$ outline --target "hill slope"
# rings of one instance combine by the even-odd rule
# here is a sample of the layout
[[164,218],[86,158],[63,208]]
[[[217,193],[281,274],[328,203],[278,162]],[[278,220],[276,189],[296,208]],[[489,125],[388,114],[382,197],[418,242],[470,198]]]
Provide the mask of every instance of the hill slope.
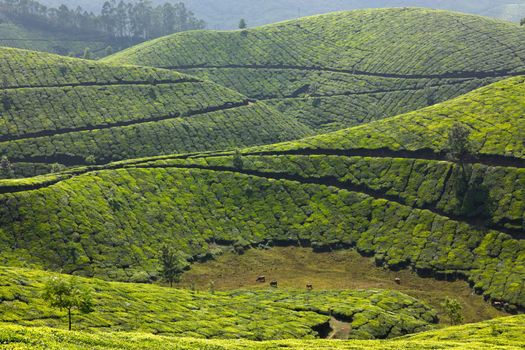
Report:
[[309,125],[319,132],[331,131],[414,110],[452,98],[499,79],[525,72],[525,29],[513,24],[481,17],[424,9],[383,9],[341,12],[289,21],[242,31],[199,31],[177,34],[148,42],[107,57],[108,62],[128,63],[181,70],[194,75],[207,78],[254,98],[265,100],[285,113]]
[[242,340],[203,340],[187,338],[179,339],[168,337],[148,335],[140,333],[104,333],[70,332],[47,328],[32,328],[0,324],[0,341],[8,346],[15,346],[19,350],[32,349],[63,349],[65,345],[71,350],[90,349],[96,344],[97,348],[102,350],[117,349],[125,350],[145,349],[190,350],[199,349],[222,350],[236,350],[251,349],[264,350],[280,348],[293,349],[307,349],[319,350],[323,349],[374,350],[388,350],[392,349],[419,350],[446,348],[451,350],[486,349],[516,350],[521,349],[525,346],[522,335],[525,330],[525,316],[513,316],[484,322],[426,332],[417,335],[391,340],[340,341],[328,340],[289,340],[265,342],[257,342]]
[[[80,278],[77,282],[91,290],[96,312],[86,315],[75,315],[75,328],[84,330],[137,331],[181,337],[261,340],[284,339],[313,339],[326,336],[330,329],[329,322],[332,317],[351,323],[352,329],[350,337],[357,339],[385,339],[429,329],[437,320],[435,311],[423,303],[400,292],[359,290],[353,291],[306,291],[271,289],[255,291],[216,292],[183,290],[142,284],[106,282],[95,279]],[[67,324],[66,314],[60,310],[52,309],[42,300],[41,295],[46,280],[55,275],[48,272],[8,268],[0,268],[2,279],[0,314],[0,321],[29,326],[46,326],[61,327]]]
[[[489,142],[498,122],[518,131],[525,106],[513,102],[519,91],[523,92],[522,78],[513,78],[468,94],[462,98],[415,113],[440,117],[426,118],[420,123],[410,114],[296,142],[246,150],[240,159],[227,153],[215,155],[169,156],[123,162],[34,179],[1,182],[0,211],[1,256],[6,264],[36,264],[54,269],[127,281],[136,273],[155,271],[156,254],[162,242],[168,242],[195,259],[210,256],[214,243],[228,244],[247,247],[266,242],[281,244],[311,246],[319,250],[356,246],[362,254],[374,255],[378,264],[394,268],[411,267],[426,276],[467,278],[477,291],[494,300],[500,300],[525,307],[525,239],[524,167],[519,158],[504,158],[505,152],[497,147],[488,159],[481,154],[462,174],[458,165],[447,161],[438,153],[428,153],[426,144],[411,143],[412,139],[394,135],[401,147],[413,151],[368,153],[362,149],[352,147],[375,139],[361,130],[381,124],[403,133],[396,121],[406,119],[406,126],[434,130],[442,124],[442,114],[461,122],[477,108],[476,98],[487,95],[504,102],[497,105],[500,119],[493,118],[492,128],[484,129],[483,117],[469,119],[469,125]],[[516,164],[493,162],[498,155],[502,158]],[[486,107],[487,116],[495,112]],[[312,147],[320,139],[320,147]]]
[[1,153],[16,162],[52,164],[56,162],[67,165],[84,164],[87,158],[92,162],[100,163],[133,157],[178,152],[187,152],[229,148],[294,139],[309,133],[308,128],[286,118],[263,103],[251,103],[245,96],[215,84],[174,72],[150,68],[122,67],[28,51],[3,48],[0,52],[0,98],[0,145]]

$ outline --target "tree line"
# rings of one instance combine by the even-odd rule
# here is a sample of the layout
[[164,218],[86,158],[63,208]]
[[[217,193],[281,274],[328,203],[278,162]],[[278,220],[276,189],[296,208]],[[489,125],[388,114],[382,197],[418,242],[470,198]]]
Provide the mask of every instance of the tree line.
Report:
[[45,6],[34,0],[0,0],[0,12],[4,18],[21,25],[34,28],[90,36],[102,36],[117,39],[128,39],[136,41],[147,40],[161,36],[188,30],[205,28],[205,22],[197,18],[182,2],[174,4],[168,3],[161,5],[153,6],[150,0],[140,0],[131,2],[112,0],[105,2],[99,14],[86,11],[80,6],[75,9],[71,8],[64,4],[57,8]]

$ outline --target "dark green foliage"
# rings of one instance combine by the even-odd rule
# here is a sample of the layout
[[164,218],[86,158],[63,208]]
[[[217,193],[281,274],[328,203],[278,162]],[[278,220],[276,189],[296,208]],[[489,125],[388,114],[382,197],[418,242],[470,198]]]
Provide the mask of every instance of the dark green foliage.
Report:
[[448,158],[453,161],[459,164],[463,167],[464,163],[467,159],[472,157],[474,152],[473,147],[470,140],[471,130],[464,125],[460,123],[454,123],[448,133],[447,144],[446,149]]
[[525,18],[522,18],[520,21],[520,25],[523,26],[525,25]]
[[239,22],[238,28],[241,29],[245,29],[247,28],[247,24],[245,20],[243,19],[242,18]]
[[6,156],[2,156],[0,160],[0,177],[3,178],[8,179],[13,177],[14,173],[11,162],[9,160]]
[[187,264],[177,251],[173,248],[165,245],[161,249],[159,255],[159,260],[161,264],[160,269],[160,273],[163,279],[172,287],[174,282],[178,282],[182,273],[187,266]]
[[68,312],[68,329],[72,330],[72,310],[76,309],[82,313],[86,314],[94,311],[93,307],[93,303],[90,292],[82,288],[82,287],[75,278],[66,279],[65,277],[54,276],[49,278],[45,285],[44,290],[42,295],[43,299],[49,303],[51,307],[55,307]]
[[462,307],[460,303],[455,299],[452,299],[448,297],[446,297],[442,304],[442,306],[450,320],[451,324],[456,325],[461,324],[463,321],[463,317],[461,311],[462,311]]
[[241,152],[238,150],[236,150],[233,157],[233,166],[237,169],[242,169],[243,167],[243,161]]

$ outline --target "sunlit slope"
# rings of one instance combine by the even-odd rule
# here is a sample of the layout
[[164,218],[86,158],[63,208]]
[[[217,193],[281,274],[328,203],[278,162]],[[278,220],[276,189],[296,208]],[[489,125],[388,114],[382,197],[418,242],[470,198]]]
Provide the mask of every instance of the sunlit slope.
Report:
[[525,156],[525,77],[513,77],[479,89],[444,103],[406,114],[356,127],[316,136],[298,141],[254,149],[253,152],[316,149],[339,150],[360,150],[409,151],[428,151],[443,156],[447,146],[448,131],[454,123],[460,122],[471,130],[471,139],[475,152],[479,153],[480,161],[490,162],[491,155],[496,163],[496,158],[510,158],[505,162],[510,165],[524,164],[522,160]]
[[[346,174],[352,161],[342,158],[318,162],[310,157],[283,159],[276,157],[277,167],[251,169],[250,163],[264,160],[247,158],[240,170],[229,156],[218,160],[198,159],[181,164],[177,159],[139,163],[62,176],[62,181],[54,177],[38,179],[33,183],[4,181],[0,201],[1,257],[5,264],[16,265],[32,264],[58,270],[121,280],[131,280],[135,275],[155,273],[157,253],[164,242],[172,245],[189,256],[202,258],[210,255],[215,243],[247,247],[265,243],[310,245],[319,250],[356,246],[362,254],[375,255],[378,264],[395,268],[412,267],[425,276],[467,277],[478,292],[496,300],[503,300],[515,305],[525,305],[523,290],[525,250],[521,228],[509,229],[508,234],[500,227],[507,218],[506,211],[493,228],[478,225],[477,219],[449,214],[431,204],[427,206],[404,199],[405,192],[397,196],[367,188],[367,174],[375,170],[363,165],[363,185],[357,187],[330,173]],[[452,186],[438,173],[436,177],[404,176],[411,181],[429,180],[421,190]],[[516,212],[521,224],[523,205],[517,202]],[[305,173],[296,174],[295,165],[305,168]],[[524,176],[509,169],[509,177]],[[504,208],[507,202],[494,202]],[[489,168],[492,173],[505,169]],[[313,171],[316,166],[323,167],[317,172]],[[444,200],[456,196],[446,194]],[[412,183],[406,192],[412,192]]]
[[363,350],[374,350],[411,349],[415,350],[438,349],[467,350],[475,349],[480,350],[516,350],[524,348],[523,334],[525,330],[525,316],[511,316],[478,323],[446,328],[441,330],[425,332],[415,335],[392,340],[355,340],[345,341],[323,340],[287,340],[258,342],[245,340],[206,340],[187,338],[175,338],[157,335],[149,335],[141,333],[126,333],[72,332],[47,328],[34,328],[4,324],[0,325],[0,340],[7,348],[14,347],[21,350],[32,349],[62,349],[66,346],[71,350],[92,349],[94,345],[100,350],[121,349],[128,350],[143,349],[192,350],[196,349],[225,350],[242,350],[247,349],[266,350],[275,348],[326,350],[332,349]]
[[[74,315],[74,327],[79,330],[136,331],[182,337],[264,340],[297,338],[301,339],[313,339],[326,336],[330,329],[329,323],[331,316],[351,322],[351,339],[386,339],[430,329],[437,320],[435,311],[425,304],[400,292],[390,291],[318,291],[269,289],[256,291],[213,292],[200,290],[192,291],[144,284],[107,282],[95,279],[78,278],[78,283],[91,290],[95,312],[87,315]],[[1,267],[0,272],[2,279],[0,313],[0,321],[25,326],[39,326],[64,327],[68,322],[65,312],[49,307],[41,296],[46,280],[55,275],[48,272]]]
[[210,82],[205,82],[193,77],[165,70],[127,66],[122,67],[28,51],[3,48],[0,52],[0,127],[0,153],[7,156],[12,162],[79,164],[93,161],[100,163],[133,157],[178,152],[200,151],[245,146],[251,144],[273,143],[278,140],[295,139],[308,133],[308,128],[286,118],[263,103],[252,103],[243,95]]
[[241,31],[199,31],[177,34],[145,43],[113,55],[106,61],[176,69],[213,80],[253,98],[266,100],[283,112],[300,120],[320,132],[334,130],[414,110],[452,98],[499,79],[525,71],[525,29],[511,23],[470,15],[424,9],[381,9],[341,12],[304,18]]
[[310,246],[318,250],[355,247],[363,254],[374,256],[378,264],[392,268],[412,268],[426,276],[468,279],[475,290],[493,300],[506,302],[509,311],[525,306],[525,196],[525,168],[518,146],[509,154],[507,148],[482,149],[477,157],[469,159],[464,171],[460,165],[447,161],[443,151],[447,133],[453,122],[461,122],[473,129],[472,142],[484,141],[484,145],[497,145],[503,140],[517,144],[522,132],[523,78],[516,77],[473,92],[458,99],[420,111],[321,136],[271,146],[246,149],[239,158],[227,153],[166,156],[133,160],[43,177],[0,182],[0,245],[1,257],[6,264],[36,264],[47,268],[120,280],[131,280],[134,274],[154,272],[157,253],[162,243],[168,242],[192,257],[209,257],[216,243],[244,247],[256,246],[262,243]]

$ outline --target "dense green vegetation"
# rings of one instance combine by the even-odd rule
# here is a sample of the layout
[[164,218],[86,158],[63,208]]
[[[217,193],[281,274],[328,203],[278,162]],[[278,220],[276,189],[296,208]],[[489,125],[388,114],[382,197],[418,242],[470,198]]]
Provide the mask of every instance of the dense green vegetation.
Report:
[[521,44],[525,38],[525,30],[517,25],[485,18],[424,9],[386,9],[343,12],[305,18],[247,30],[226,32],[200,31],[181,33],[151,41],[123,51],[107,58],[109,62],[129,63],[182,70],[200,77],[207,78],[254,98],[267,100],[285,114],[301,121],[319,132],[331,131],[406,112],[444,101],[500,79],[525,71],[522,61],[525,55]]
[[[94,279],[78,279],[77,283],[90,292],[94,312],[87,314],[74,314],[74,327],[78,329],[122,331],[138,331],[159,334],[167,334],[179,337],[267,340],[274,339],[303,338],[311,339],[326,336],[329,330],[328,322],[332,316],[350,322],[352,327],[351,338],[359,339],[390,338],[427,329],[436,321],[436,314],[430,307],[402,293],[391,291],[298,291],[274,289],[255,291],[214,292],[182,290],[149,285],[106,282]],[[0,268],[3,283],[0,287],[0,321],[29,326],[42,326],[65,327],[68,313],[50,307],[42,298],[45,284],[53,274],[39,271],[8,268]]]
[[[31,163],[44,163],[83,164],[88,157],[98,163],[141,156],[220,149],[294,139],[309,134],[308,128],[283,116],[263,103],[250,103],[247,98],[231,90],[178,73],[151,68],[121,67],[33,52],[13,49],[0,49],[1,98],[0,105],[0,153],[8,157],[12,162]],[[46,167],[33,167],[22,164],[18,167],[19,173],[29,175],[31,171],[46,170]]]
[[146,281],[153,279],[160,242],[171,244],[192,257],[206,257],[213,253],[210,245],[214,242],[224,242],[241,246],[255,245],[265,241],[311,244],[317,249],[355,245],[362,254],[375,254],[378,263],[397,268],[411,265],[421,273],[463,276],[468,277],[476,289],[491,298],[523,306],[525,301],[523,294],[523,241],[497,231],[484,229],[425,210],[415,209],[401,203],[311,181],[307,179],[275,180],[285,175],[269,175],[262,173],[258,176],[220,170],[178,169],[173,165],[134,165],[127,169],[101,170],[78,176],[38,190],[2,195],[0,220],[2,236],[2,258],[5,264],[30,264],[82,274],[122,280],[134,280],[139,277]]
[[177,338],[139,333],[126,333],[70,332],[42,327],[32,328],[4,324],[0,325],[0,341],[7,348],[14,348],[22,350],[31,349],[65,349],[80,350],[97,348],[102,350],[117,349],[131,350],[142,349],[164,349],[191,350],[195,349],[218,350],[231,350],[254,349],[260,350],[279,349],[309,349],[318,350],[325,349],[372,350],[408,349],[419,350],[442,349],[465,350],[469,349],[490,350],[496,349],[507,350],[515,350],[522,349],[524,345],[523,334],[525,330],[525,316],[513,316],[479,323],[453,327],[427,332],[392,340],[359,340],[345,341],[323,340],[288,340],[257,342],[245,340],[206,340],[186,338]]
[[[444,153],[447,143],[448,130],[457,122],[461,123],[471,130],[471,140],[480,156],[480,161],[488,159],[490,155],[520,158],[525,158],[525,121],[523,117],[525,110],[525,77],[515,77],[490,85],[441,104],[381,121],[372,122],[365,125],[316,136],[298,141],[254,149],[254,152],[310,149],[347,150],[367,150],[417,151],[428,150],[435,153]],[[519,159],[509,163],[519,167]]]

